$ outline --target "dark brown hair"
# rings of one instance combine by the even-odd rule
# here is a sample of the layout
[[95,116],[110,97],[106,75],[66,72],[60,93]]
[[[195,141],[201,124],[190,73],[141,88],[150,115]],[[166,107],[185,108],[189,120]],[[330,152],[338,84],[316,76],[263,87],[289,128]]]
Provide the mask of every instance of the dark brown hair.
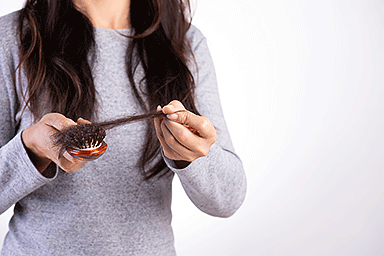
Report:
[[[93,51],[95,44],[93,27],[88,17],[76,9],[71,0],[27,0],[24,8],[20,11],[19,24],[20,48],[20,67],[24,68],[28,82],[25,103],[36,119],[48,111],[61,113],[74,120],[80,117],[95,121],[97,115],[96,111],[97,107],[96,92],[92,74]],[[190,26],[189,14],[190,14],[189,0],[131,0],[130,7],[129,23],[134,31],[127,49],[126,55],[127,73],[137,100],[143,111],[148,112],[153,110],[159,105],[166,105],[172,100],[180,100],[186,108],[198,114],[194,100],[194,93],[195,83],[191,72],[188,66],[192,61],[193,55],[186,34]],[[140,160],[138,164],[146,178],[150,178],[166,170],[165,162],[152,163],[160,153],[160,145],[157,139],[151,120],[148,124],[146,140]],[[145,75],[138,85],[135,81],[134,76],[136,70],[139,65],[143,67]],[[145,97],[140,96],[142,91],[146,92]],[[147,170],[149,164],[154,167]],[[144,91],[139,85],[144,85]]]

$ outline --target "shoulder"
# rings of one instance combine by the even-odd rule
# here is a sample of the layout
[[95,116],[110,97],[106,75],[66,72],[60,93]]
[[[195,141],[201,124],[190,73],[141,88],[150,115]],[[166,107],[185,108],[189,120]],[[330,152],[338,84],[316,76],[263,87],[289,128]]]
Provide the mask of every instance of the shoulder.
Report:
[[202,42],[206,40],[205,36],[203,34],[196,26],[192,25],[191,25],[187,33],[187,37],[191,45],[192,49],[194,49]]
[[19,11],[17,11],[0,17],[0,43],[1,41],[4,47],[8,45],[15,45],[17,41],[17,31],[18,23]]

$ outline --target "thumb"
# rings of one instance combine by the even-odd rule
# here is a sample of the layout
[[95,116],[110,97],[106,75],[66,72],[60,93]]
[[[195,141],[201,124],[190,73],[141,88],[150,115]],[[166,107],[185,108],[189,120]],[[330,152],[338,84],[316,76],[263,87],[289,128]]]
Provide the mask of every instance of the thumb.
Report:
[[91,122],[87,120],[80,117],[79,117],[77,121],[75,122],[78,124],[91,124]]
[[183,111],[179,111],[171,114],[166,115],[169,120],[182,124],[188,128],[195,133],[198,133],[201,137],[206,138],[210,136],[212,132],[212,128],[214,131],[214,128],[212,124],[207,117],[199,116],[191,112],[184,110]]
[[65,128],[77,124],[72,120],[67,118],[63,115],[58,113],[50,113],[43,116],[43,118],[39,121],[41,122],[48,126],[49,126],[57,130],[61,130]]

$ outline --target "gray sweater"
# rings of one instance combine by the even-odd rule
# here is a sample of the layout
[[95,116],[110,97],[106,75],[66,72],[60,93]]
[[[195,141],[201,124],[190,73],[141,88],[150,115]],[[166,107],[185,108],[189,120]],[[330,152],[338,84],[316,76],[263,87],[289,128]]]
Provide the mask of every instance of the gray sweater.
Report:
[[[74,173],[69,174],[56,167],[56,176],[51,179],[43,177],[30,161],[21,141],[20,132],[32,124],[31,114],[28,110],[20,114],[20,107],[26,86],[26,76],[17,77],[16,83],[12,77],[19,62],[16,22],[18,11],[0,18],[0,205],[0,215],[15,203],[14,214],[9,224],[9,229],[0,255],[175,255],[174,241],[171,223],[171,185],[174,174],[178,175],[187,195],[201,211],[214,216],[229,217],[239,208],[245,197],[246,181],[242,163],[234,151],[221,109],[214,68],[205,39],[199,30],[192,26],[188,34],[198,66],[199,74],[193,70],[197,84],[197,106],[201,114],[208,117],[217,129],[218,139],[212,146],[207,156],[197,159],[184,169],[177,169],[172,160],[164,158],[170,171],[169,175],[145,181],[140,171],[136,166],[144,143],[145,122],[139,122],[116,128],[108,132],[106,140],[109,147],[105,154],[97,160],[89,162]],[[114,30],[95,28],[96,50],[96,62],[93,68],[93,73],[98,96],[100,121],[138,113],[139,108],[132,92],[125,70],[125,52],[129,39],[118,34]],[[143,73],[140,68],[135,76],[138,81]],[[21,120],[20,126],[16,126],[17,119]],[[118,32],[130,33],[129,29]],[[21,89],[17,85],[21,80]]]

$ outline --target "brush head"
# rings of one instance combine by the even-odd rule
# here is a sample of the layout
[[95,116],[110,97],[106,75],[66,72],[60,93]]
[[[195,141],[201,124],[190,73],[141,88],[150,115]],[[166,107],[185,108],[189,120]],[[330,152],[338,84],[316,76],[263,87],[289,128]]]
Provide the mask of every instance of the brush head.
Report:
[[[105,138],[106,134],[105,130],[111,129],[115,127],[137,121],[154,118],[165,117],[164,113],[158,111],[154,111],[140,115],[129,116],[113,120],[98,123],[82,124],[74,125],[53,134],[52,137],[53,144],[59,149],[59,160],[66,150],[72,156],[82,160],[92,160],[97,158],[105,152],[107,145],[103,140]],[[180,110],[176,112],[183,112],[187,110]]]
[[106,135],[105,130],[101,126],[93,124],[78,124],[67,128],[57,132],[53,134],[52,139],[53,143],[59,150],[59,159],[64,153],[66,151],[76,158],[83,160],[92,160],[96,159],[102,155],[107,148],[107,144],[103,141]]

